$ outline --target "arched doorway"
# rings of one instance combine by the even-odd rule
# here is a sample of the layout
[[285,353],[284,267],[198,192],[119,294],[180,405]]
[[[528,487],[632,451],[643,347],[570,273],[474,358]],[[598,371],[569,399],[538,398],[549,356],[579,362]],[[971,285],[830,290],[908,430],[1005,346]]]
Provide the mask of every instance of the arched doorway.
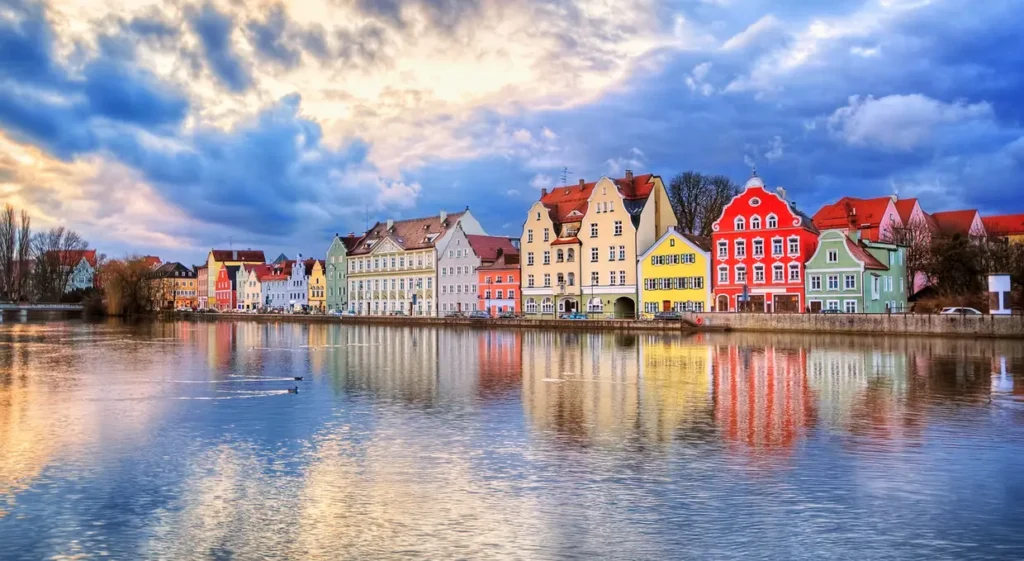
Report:
[[576,313],[579,309],[578,302],[574,299],[569,298],[564,300],[564,313]]
[[636,310],[635,302],[631,299],[626,297],[619,297],[614,304],[614,312],[616,318],[625,319],[635,318]]
[[717,299],[716,312],[729,312],[729,299],[727,295],[719,295]]

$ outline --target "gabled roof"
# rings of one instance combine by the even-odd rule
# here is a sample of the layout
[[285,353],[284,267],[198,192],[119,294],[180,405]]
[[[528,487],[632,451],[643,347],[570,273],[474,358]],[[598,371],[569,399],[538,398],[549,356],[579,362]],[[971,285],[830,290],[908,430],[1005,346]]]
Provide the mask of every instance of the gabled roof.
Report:
[[947,232],[967,235],[971,233],[971,229],[975,218],[978,214],[977,210],[971,209],[961,210],[932,213],[931,216],[940,230]]
[[362,238],[364,236],[351,234],[344,236],[338,236],[339,239],[344,246],[347,252],[351,252],[356,246]]
[[160,258],[156,256],[145,256],[140,259],[144,262],[151,267],[157,267],[163,262]]
[[484,262],[491,262],[498,258],[499,254],[519,254],[517,250],[508,237],[476,235],[468,235],[467,233],[466,237],[469,244],[478,257]]
[[888,197],[884,197],[869,199],[862,199],[850,197],[844,197],[835,203],[823,206],[812,218],[814,225],[820,230],[842,228],[862,229],[867,228],[878,228],[892,199]]
[[680,238],[684,243],[688,243],[700,251],[710,255],[711,243],[710,239],[687,233],[680,232],[674,228],[670,228],[638,257],[638,261],[644,261],[650,254],[670,237],[676,238]]
[[251,274],[255,273],[258,280],[263,276],[272,272],[272,266],[265,264],[244,264],[243,266],[244,270]]
[[908,199],[897,199],[894,204],[902,222],[906,225],[911,219],[911,215],[915,206],[917,205],[918,201],[915,197]]
[[304,271],[306,276],[311,276],[315,263],[319,262],[323,271],[324,267],[324,261],[312,258],[309,258],[305,260],[304,259],[303,264],[305,269]]
[[[569,185],[553,188],[551,192],[543,191],[540,201],[548,209],[552,222],[557,224],[580,221],[588,210],[588,201],[597,182]],[[653,173],[635,176],[630,175],[624,178],[611,179],[624,199],[635,201],[641,201],[648,198],[655,185]]]
[[412,250],[433,248],[436,241],[458,222],[465,212],[459,212],[444,215],[443,221],[440,214],[427,217],[396,221],[392,222],[390,231],[386,222],[378,222],[362,237],[349,253],[355,255],[364,255],[370,253],[373,249],[382,239],[389,238],[404,250]]
[[77,265],[84,258],[90,266],[94,268],[97,266],[96,250],[73,250],[75,251],[53,252],[48,253],[58,253],[62,264]]
[[491,263],[481,266],[478,270],[483,269],[494,270],[519,269],[520,257],[519,253],[509,254],[500,253],[496,260]]
[[[169,262],[161,265],[154,270],[154,276],[157,278],[170,278],[174,277],[193,278],[196,273],[191,269],[178,262]],[[184,273],[184,276],[180,274],[175,273]]]
[[680,235],[706,253],[711,251],[711,239],[706,237],[698,236],[693,234],[680,232]]
[[856,259],[864,263],[865,269],[882,270],[888,270],[888,267],[880,262],[863,247],[858,243],[853,240],[847,234],[844,239],[849,252]]
[[261,250],[220,250],[214,249],[211,251],[214,261],[219,262],[238,261],[245,262],[265,262],[264,252]]
[[983,224],[988,234],[994,236],[1001,236],[1020,235],[1024,234],[1024,214],[1014,214],[1010,215],[1002,215],[982,217]]

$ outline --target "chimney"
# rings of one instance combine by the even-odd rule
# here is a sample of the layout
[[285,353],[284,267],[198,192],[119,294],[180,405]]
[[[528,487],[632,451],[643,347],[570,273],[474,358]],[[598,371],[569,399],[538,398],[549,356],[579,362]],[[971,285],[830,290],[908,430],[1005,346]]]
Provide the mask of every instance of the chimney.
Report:
[[546,188],[542,188],[541,191],[541,193],[542,197],[547,195],[548,193]]
[[626,170],[625,171],[625,181],[627,185],[632,185],[633,181],[633,171],[628,169]]
[[439,214],[440,221],[442,224],[446,222],[447,216],[447,212],[443,210],[441,210]]
[[386,230],[390,232],[393,228],[394,223],[393,219],[389,218],[386,223]]
[[776,188],[776,192],[781,199],[786,200],[787,194],[786,195],[786,190],[781,186],[780,186]]
[[890,197],[891,199],[894,203],[898,201],[898,195],[895,193],[893,193]]
[[354,232],[349,232],[348,236],[350,237],[354,237],[355,236]]
[[584,178],[580,178],[579,181],[579,187],[581,191],[583,191],[585,187],[585,180]]

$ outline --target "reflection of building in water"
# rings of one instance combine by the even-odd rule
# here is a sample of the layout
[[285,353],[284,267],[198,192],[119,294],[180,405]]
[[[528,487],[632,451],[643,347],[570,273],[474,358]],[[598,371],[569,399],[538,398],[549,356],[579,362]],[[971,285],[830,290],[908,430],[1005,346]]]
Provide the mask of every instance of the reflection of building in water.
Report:
[[330,352],[329,367],[337,383],[347,390],[368,392],[381,396],[419,403],[434,403],[438,396],[438,330],[414,328],[385,327],[368,325],[348,325],[330,331],[327,338]]
[[684,342],[677,337],[658,334],[648,334],[641,337],[640,354],[640,370],[641,388],[640,392],[642,425],[651,439],[663,442],[670,442],[676,429],[707,419],[711,411],[712,357],[712,347],[705,343],[702,334]]
[[813,425],[815,417],[813,399],[806,377],[806,348],[783,349],[774,347],[757,347],[719,346],[713,353],[715,373],[713,387],[715,410],[714,416],[723,437],[730,441],[764,449],[789,450],[794,446],[807,428]]
[[895,402],[905,400],[909,386],[907,376],[907,355],[903,352],[884,351],[868,347],[849,350],[831,347],[812,347],[808,353],[808,380],[817,397],[818,417],[830,426],[848,428],[853,424],[855,415],[865,404],[865,399],[870,395],[876,400],[887,396]]
[[439,385],[439,390],[446,398],[469,399],[476,395],[478,378],[479,363],[479,349],[475,340],[480,334],[477,330],[457,329],[455,330],[441,330],[437,332],[437,348],[438,368],[437,381]]
[[512,331],[492,331],[480,332],[476,333],[479,361],[479,382],[478,393],[482,398],[499,397],[518,389],[521,384],[522,360],[522,331],[514,330]]
[[523,405],[530,420],[538,427],[581,439],[589,439],[600,436],[619,436],[634,429],[638,410],[639,344],[636,335],[615,335],[528,331],[523,333]]

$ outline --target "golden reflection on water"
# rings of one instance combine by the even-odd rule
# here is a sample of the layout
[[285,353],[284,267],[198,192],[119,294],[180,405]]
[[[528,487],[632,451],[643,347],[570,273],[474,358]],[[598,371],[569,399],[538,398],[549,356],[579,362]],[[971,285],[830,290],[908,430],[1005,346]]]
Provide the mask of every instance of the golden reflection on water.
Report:
[[[272,550],[278,558],[319,559],[374,557],[396,552],[423,558],[511,557],[541,551],[566,537],[549,522],[553,512],[587,513],[564,506],[564,495],[523,492],[529,481],[486,473],[484,452],[535,461],[549,449],[594,452],[589,456],[572,456],[597,473],[614,468],[603,464],[602,454],[640,445],[663,450],[694,444],[740,458],[790,461],[815,430],[830,434],[849,448],[890,450],[921,445],[930,422],[943,422],[956,407],[994,407],[992,399],[1019,400],[1024,388],[1014,377],[1024,364],[1024,350],[1015,342],[723,334],[693,336],[381,327],[219,322],[154,324],[143,326],[60,324],[5,325],[0,333],[0,518],[18,510],[18,494],[45,481],[47,468],[91,464],[98,456],[131,455],[147,446],[150,430],[180,406],[169,378],[222,381],[233,375],[305,375],[320,385],[303,387],[323,409],[304,417],[313,435],[289,452],[267,450],[249,440],[221,441],[180,450],[187,467],[174,505],[157,510],[149,520],[141,557],[176,559],[216,557],[219,553],[255,559]],[[360,410],[372,421],[359,426],[336,420],[337,414]],[[477,426],[474,415],[494,410],[500,425]],[[294,423],[293,409],[282,409],[266,422]]]

